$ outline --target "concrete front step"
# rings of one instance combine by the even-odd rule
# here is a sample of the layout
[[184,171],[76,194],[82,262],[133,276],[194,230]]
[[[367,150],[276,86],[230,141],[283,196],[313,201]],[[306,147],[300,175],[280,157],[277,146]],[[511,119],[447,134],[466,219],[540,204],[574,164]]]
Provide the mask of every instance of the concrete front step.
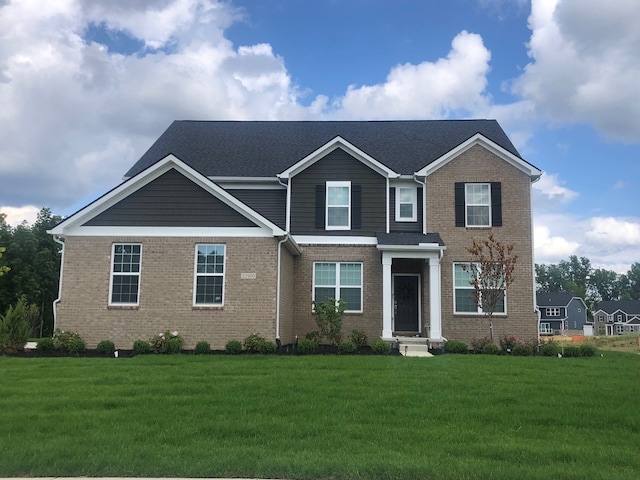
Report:
[[402,356],[411,357],[431,357],[433,356],[429,351],[428,346],[425,342],[420,344],[411,342],[412,343],[400,341],[399,344],[399,351]]

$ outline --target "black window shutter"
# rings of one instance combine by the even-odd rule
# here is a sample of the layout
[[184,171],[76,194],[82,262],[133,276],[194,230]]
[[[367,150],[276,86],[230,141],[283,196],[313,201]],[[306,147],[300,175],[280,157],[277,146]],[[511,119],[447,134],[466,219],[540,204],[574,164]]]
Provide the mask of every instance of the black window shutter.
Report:
[[501,182],[491,182],[491,197],[492,219],[492,226],[497,227],[502,227],[502,212],[501,189]]
[[361,185],[352,185],[352,201],[351,210],[352,214],[351,223],[351,229],[361,229]]
[[465,218],[465,182],[455,182],[455,227],[463,227],[466,225]]
[[316,185],[316,190],[315,213],[315,227],[321,229],[325,229],[325,195],[326,197],[325,185]]

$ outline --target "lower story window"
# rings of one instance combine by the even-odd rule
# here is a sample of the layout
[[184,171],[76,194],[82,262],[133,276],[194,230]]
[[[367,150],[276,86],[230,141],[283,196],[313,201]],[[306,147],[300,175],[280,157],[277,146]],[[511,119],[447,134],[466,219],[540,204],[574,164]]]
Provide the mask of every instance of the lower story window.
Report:
[[313,281],[313,300],[316,302],[323,302],[331,298],[345,301],[345,311],[354,312],[362,312],[362,263],[314,262]]
[[115,305],[137,305],[139,301],[139,292],[141,261],[141,244],[113,244],[112,248],[112,252],[110,292],[110,304]]
[[[454,266],[454,313],[484,313],[482,297],[479,305],[476,300],[475,291],[472,281],[472,273],[467,267],[466,271],[461,263],[456,263]],[[495,308],[493,313],[502,314],[506,313],[505,294],[504,290],[489,290],[485,292],[486,298],[497,296]]]
[[194,305],[223,305],[224,295],[225,248],[225,245],[219,244],[196,244],[195,272],[194,299]]
[[540,334],[551,334],[552,332],[551,326],[550,323],[540,323]]

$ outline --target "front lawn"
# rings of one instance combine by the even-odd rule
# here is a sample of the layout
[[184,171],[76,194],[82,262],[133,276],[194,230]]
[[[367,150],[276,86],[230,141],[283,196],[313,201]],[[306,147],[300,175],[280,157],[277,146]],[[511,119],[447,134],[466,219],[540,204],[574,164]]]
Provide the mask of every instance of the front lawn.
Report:
[[132,358],[0,358],[0,476],[54,476],[251,477],[301,479],[353,478],[374,479],[545,479],[550,478],[637,479],[640,474],[638,387],[640,383],[640,355],[606,351],[591,358],[523,357],[445,355],[433,358],[334,356],[140,356]]

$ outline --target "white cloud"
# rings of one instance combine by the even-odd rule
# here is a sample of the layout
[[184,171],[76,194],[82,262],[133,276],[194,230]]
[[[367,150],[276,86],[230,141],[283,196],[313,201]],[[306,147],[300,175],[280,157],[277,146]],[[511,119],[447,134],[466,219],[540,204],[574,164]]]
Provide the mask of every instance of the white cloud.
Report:
[[628,220],[611,217],[596,217],[589,220],[589,229],[585,232],[586,237],[604,247],[609,246],[615,247],[622,246],[635,246],[640,248],[640,220]]
[[599,0],[532,0],[532,10],[529,22],[532,33],[528,48],[532,62],[527,65],[523,74],[513,85],[513,91],[534,104],[538,118],[554,123],[589,123],[605,135],[613,138],[640,142],[640,101],[637,93],[640,74],[640,64],[637,60],[640,49],[640,31],[637,27],[637,20],[640,16],[640,3],[636,0],[617,0],[613,2],[603,2]]
[[15,227],[25,222],[31,225],[36,221],[40,208],[33,206],[16,207],[4,206],[0,206],[0,213],[5,214],[5,223],[13,227]]
[[568,203],[578,197],[578,192],[565,187],[564,182],[560,180],[558,174],[552,174],[544,173],[537,182],[532,185],[533,204],[540,208],[553,208],[559,205]]
[[534,254],[536,263],[556,263],[563,259],[567,259],[569,256],[574,255],[580,246],[578,242],[569,240],[561,236],[552,235],[550,228],[544,225],[536,225],[534,228],[534,240],[535,252]]

